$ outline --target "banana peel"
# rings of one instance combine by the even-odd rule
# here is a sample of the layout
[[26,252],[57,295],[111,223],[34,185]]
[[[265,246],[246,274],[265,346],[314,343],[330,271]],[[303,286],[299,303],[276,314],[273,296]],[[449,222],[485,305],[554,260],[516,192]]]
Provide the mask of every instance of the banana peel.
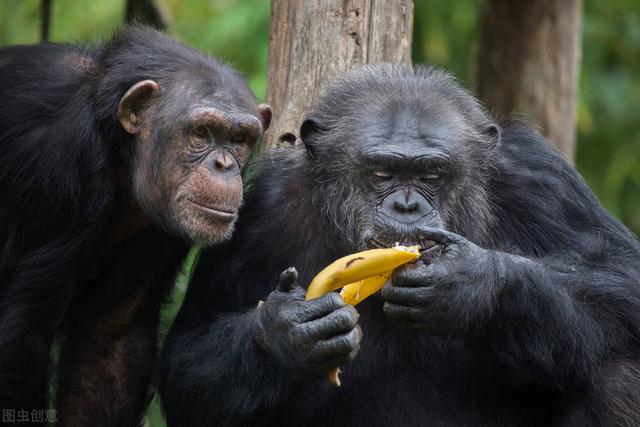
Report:
[[361,302],[369,296],[381,289],[391,276],[391,272],[380,274],[373,276],[367,278],[355,283],[349,284],[343,287],[340,293],[341,296],[346,303],[354,306]]
[[368,250],[345,256],[333,262],[314,277],[307,290],[306,298],[307,300],[323,296],[329,292],[374,276],[389,274],[396,268],[406,263],[417,259],[420,255],[419,246],[395,246],[390,248]]
[[[373,249],[360,252],[343,257],[333,262],[314,277],[307,290],[306,296],[307,300],[322,296],[332,291],[342,288],[340,294],[345,302],[354,306],[382,288],[392,274],[393,270],[402,265],[417,259],[420,255],[420,246],[396,246],[389,248]],[[339,372],[338,367],[328,373],[329,382],[340,387]]]

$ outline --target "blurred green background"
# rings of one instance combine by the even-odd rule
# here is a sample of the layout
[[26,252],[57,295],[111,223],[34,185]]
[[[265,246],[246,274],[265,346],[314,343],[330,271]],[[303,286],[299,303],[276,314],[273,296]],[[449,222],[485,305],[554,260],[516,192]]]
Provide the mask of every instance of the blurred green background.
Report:
[[[579,87],[577,156],[575,164],[605,206],[636,233],[640,235],[640,0],[620,0],[612,1],[584,0],[582,64]],[[269,0],[156,0],[168,23],[168,33],[232,64],[245,74],[259,99],[263,99],[266,91]],[[415,63],[427,62],[451,70],[473,90],[472,73],[477,0],[415,0],[413,59]],[[51,41],[88,41],[106,37],[124,21],[125,0],[53,0],[50,36]],[[31,43],[39,41],[40,0],[0,0],[0,45]],[[186,276],[182,275],[176,288],[175,303],[167,307],[164,317],[166,327],[177,309],[186,286]],[[164,426],[156,401],[148,414],[148,426]]]
[[[584,0],[582,65],[579,89],[577,158],[576,165],[605,206],[636,233],[640,235],[640,0],[617,0],[612,2]],[[246,75],[259,98],[264,98],[266,82],[269,9],[269,0],[156,0],[168,22],[168,32],[191,45],[213,54],[233,64]],[[473,90],[473,83],[470,78],[473,61],[475,25],[478,0],[415,0],[414,63],[425,62],[441,66],[452,71]],[[106,36],[124,21],[125,0],[53,0],[51,41],[87,41]],[[39,40],[40,0],[0,0],[0,44],[32,43]]]

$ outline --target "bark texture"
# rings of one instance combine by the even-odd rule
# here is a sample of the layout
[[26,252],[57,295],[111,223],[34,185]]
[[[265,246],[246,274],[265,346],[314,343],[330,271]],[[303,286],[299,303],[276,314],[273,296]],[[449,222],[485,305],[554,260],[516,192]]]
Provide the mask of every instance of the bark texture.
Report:
[[524,113],[569,159],[573,160],[575,148],[575,117],[580,53],[580,26],[581,0],[483,0],[479,19],[476,67],[475,73],[479,97],[499,116],[514,112]]
[[271,0],[271,18],[267,99],[274,111],[274,119],[266,137],[266,147],[271,146],[278,141],[293,142],[297,134],[301,121],[326,84],[357,65],[381,62],[398,62],[411,63],[411,43],[413,28],[413,0],[325,0],[319,1]]

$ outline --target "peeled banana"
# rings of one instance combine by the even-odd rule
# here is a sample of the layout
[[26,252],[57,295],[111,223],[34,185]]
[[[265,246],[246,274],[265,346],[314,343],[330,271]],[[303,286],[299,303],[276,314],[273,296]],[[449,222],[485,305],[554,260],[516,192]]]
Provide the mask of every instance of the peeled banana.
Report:
[[[396,246],[389,248],[367,250],[346,256],[335,261],[316,275],[308,287],[306,295],[307,300],[319,297],[342,287],[340,294],[346,303],[353,305],[357,304],[383,287],[391,275],[394,269],[406,263],[417,259],[420,255],[420,246]],[[340,387],[339,372],[339,367],[328,373],[329,382]]]
[[390,275],[393,270],[401,265],[414,260],[420,256],[419,246],[396,246],[389,248],[367,250],[343,257],[335,261],[317,274],[308,287],[306,296],[307,300],[319,297],[329,292],[353,283],[354,284],[372,277],[386,274]]
[[346,303],[354,306],[361,302],[369,296],[381,289],[390,278],[391,272],[384,273],[369,277],[358,282],[347,285],[343,287],[340,293],[341,296]]

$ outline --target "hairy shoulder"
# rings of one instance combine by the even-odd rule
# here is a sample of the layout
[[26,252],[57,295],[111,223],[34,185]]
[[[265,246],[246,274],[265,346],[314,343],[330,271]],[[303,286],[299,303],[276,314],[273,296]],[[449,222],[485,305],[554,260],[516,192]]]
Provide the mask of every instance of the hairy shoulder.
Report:
[[495,161],[496,168],[490,191],[496,219],[494,234],[500,239],[510,242],[527,254],[542,255],[569,249],[588,255],[592,252],[597,253],[610,249],[611,245],[624,247],[638,251],[638,240],[601,205],[581,176],[551,144],[536,131],[517,121],[504,124],[503,138],[497,150]]
[[69,45],[44,44],[5,48],[0,51],[0,163],[0,223],[5,229],[0,231],[9,235],[15,240],[30,242],[34,245],[43,244],[56,236],[72,232],[99,221],[106,213],[111,197],[110,185],[105,181],[108,153],[95,120],[92,108],[92,78],[97,71],[91,51]]

